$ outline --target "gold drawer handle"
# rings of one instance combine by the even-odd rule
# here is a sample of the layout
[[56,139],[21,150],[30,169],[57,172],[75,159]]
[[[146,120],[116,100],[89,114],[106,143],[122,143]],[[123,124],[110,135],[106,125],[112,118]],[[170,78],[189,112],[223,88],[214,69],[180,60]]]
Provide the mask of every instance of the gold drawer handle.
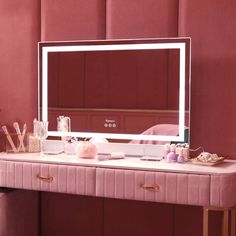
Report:
[[141,187],[147,190],[154,191],[158,192],[160,190],[160,186],[156,184],[152,185],[141,184],[140,187]]
[[42,176],[38,174],[37,177],[38,179],[48,182],[52,182],[53,181],[53,177],[51,176],[49,176],[45,177],[47,176]]

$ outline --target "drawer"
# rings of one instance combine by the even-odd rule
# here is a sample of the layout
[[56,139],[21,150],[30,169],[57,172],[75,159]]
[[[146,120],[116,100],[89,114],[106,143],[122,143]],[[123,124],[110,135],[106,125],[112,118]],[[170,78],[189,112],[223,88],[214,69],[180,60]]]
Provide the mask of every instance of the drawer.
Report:
[[212,175],[211,178],[211,190],[210,188],[211,195],[210,202],[210,206],[223,208],[226,207],[232,207],[236,206],[236,190],[235,192],[236,186],[236,174],[229,174],[225,175]]
[[109,169],[101,168],[97,168],[96,173],[96,196],[113,198],[159,202],[179,204],[196,205],[202,205],[206,206],[209,205],[209,199],[210,177],[207,175],[181,174],[162,172],[137,171],[131,170]]
[[0,178],[0,186],[5,187],[17,188],[24,189],[44,191],[58,192],[75,194],[88,195],[95,195],[95,168],[91,167],[70,166],[62,165],[45,164],[37,163],[17,162],[5,161],[1,161],[0,164],[1,171]]

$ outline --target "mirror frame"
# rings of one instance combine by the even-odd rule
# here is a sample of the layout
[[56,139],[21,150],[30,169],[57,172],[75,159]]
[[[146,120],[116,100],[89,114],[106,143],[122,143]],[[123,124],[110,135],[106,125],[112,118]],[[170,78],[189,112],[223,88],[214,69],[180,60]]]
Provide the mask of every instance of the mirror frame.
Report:
[[[70,136],[84,138],[97,138],[95,137],[112,139],[139,140],[151,140],[166,141],[183,142],[185,139],[185,93],[186,81],[190,81],[191,46],[191,39],[188,37],[183,37],[179,38],[163,38],[143,39],[121,40],[106,40],[72,41],[60,41],[38,42],[38,54],[39,52],[38,62],[38,120],[48,121],[48,54],[51,52],[63,52],[86,51],[98,51],[121,50],[140,50],[163,49],[176,49],[180,50],[179,57],[179,100],[179,136],[153,135],[131,134],[102,133],[92,132],[67,132],[49,131],[47,136]],[[190,93],[190,85],[189,87],[189,95]],[[190,100],[189,102],[189,109],[190,107]],[[42,103],[42,109],[40,107]]]

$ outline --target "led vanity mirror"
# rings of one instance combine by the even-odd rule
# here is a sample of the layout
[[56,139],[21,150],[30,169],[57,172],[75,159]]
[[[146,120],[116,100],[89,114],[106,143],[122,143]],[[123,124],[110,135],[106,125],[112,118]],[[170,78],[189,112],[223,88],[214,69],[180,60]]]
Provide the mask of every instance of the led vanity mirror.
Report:
[[190,38],[168,38],[162,39],[118,40],[80,41],[62,42],[39,42],[39,87],[40,93],[39,106],[40,118],[49,122],[49,136],[62,136],[66,134],[57,131],[57,116],[70,116],[71,128],[71,133],[67,135],[85,138],[97,137],[109,139],[113,142],[160,144],[167,142],[188,142],[189,124],[189,89],[190,67]]

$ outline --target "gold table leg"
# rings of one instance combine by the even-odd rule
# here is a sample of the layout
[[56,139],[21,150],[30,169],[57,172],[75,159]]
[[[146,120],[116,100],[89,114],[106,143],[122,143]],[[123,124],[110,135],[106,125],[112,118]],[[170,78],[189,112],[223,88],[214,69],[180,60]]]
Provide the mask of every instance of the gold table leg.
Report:
[[203,236],[208,236],[208,223],[209,213],[208,208],[204,207],[203,210]]
[[222,227],[222,236],[228,236],[229,224],[229,209],[224,209],[223,212]]
[[203,207],[203,236],[208,236],[209,224],[209,211],[221,211],[223,212],[222,223],[222,236],[228,236],[229,234],[229,213],[231,213],[231,226],[230,230],[231,236],[236,236],[236,207],[232,208],[225,208],[207,207]]
[[235,208],[231,209],[231,236],[236,236],[236,206]]

